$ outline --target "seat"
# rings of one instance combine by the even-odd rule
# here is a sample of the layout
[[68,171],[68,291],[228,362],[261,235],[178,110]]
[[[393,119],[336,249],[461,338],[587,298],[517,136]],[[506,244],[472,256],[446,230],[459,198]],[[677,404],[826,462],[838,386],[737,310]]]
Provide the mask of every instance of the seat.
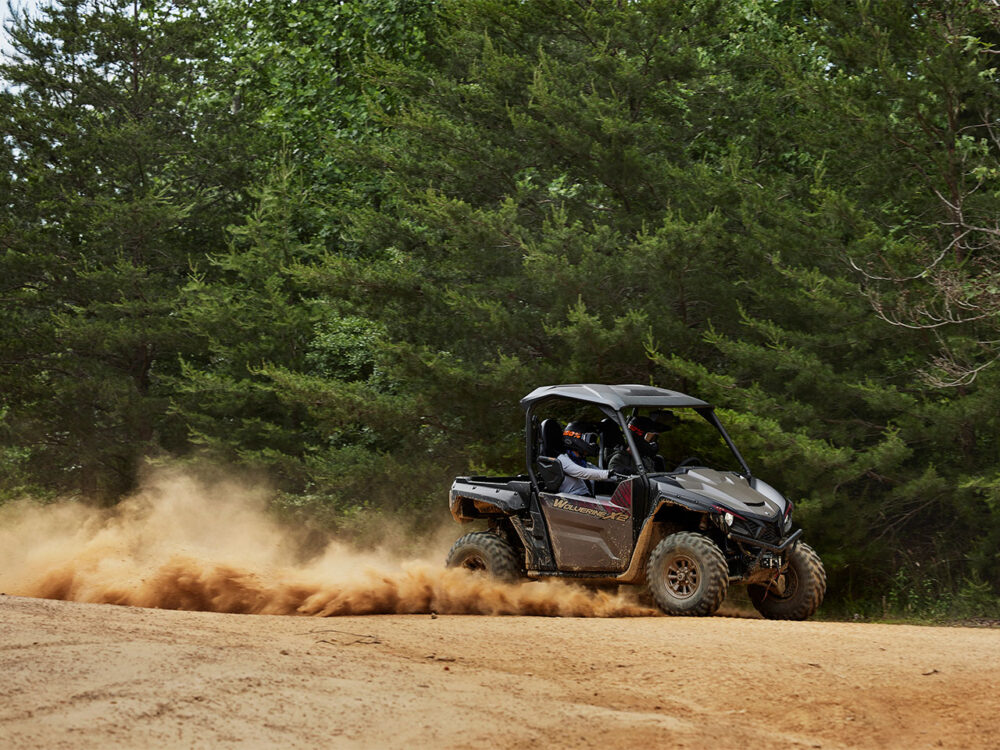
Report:
[[564,476],[564,471],[557,457],[564,451],[563,438],[563,427],[558,420],[551,418],[543,420],[540,427],[541,441],[540,453],[536,461],[535,472],[538,478],[541,491],[548,492],[557,492],[562,483]]
[[598,462],[598,468],[607,468],[612,456],[619,446],[624,444],[621,434],[621,430],[615,422],[609,418],[605,418],[597,425],[601,440]]
[[563,435],[563,427],[559,421],[552,418],[543,420],[540,427],[541,433],[541,450],[540,455],[555,458],[564,452]]

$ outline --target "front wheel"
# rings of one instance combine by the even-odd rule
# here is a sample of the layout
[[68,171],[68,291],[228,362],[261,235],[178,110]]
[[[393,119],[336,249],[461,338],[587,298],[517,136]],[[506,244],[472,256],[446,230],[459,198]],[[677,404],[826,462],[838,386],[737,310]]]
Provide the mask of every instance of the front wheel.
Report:
[[506,540],[491,532],[475,532],[466,535],[457,540],[450,550],[446,562],[447,567],[460,567],[471,571],[484,573],[490,577],[503,581],[512,582],[521,578],[521,564],[514,549]]
[[819,556],[807,545],[800,542],[788,553],[786,568],[776,581],[766,585],[748,585],[747,589],[749,597],[754,607],[767,619],[804,620],[811,616],[821,604],[826,591],[826,574]]
[[658,605],[666,613],[672,615],[707,616],[715,613],[725,598],[728,586],[728,566],[721,550],[711,539],[702,534],[691,532],[679,532],[666,537],[658,543],[650,555],[647,567],[647,582],[649,589]]

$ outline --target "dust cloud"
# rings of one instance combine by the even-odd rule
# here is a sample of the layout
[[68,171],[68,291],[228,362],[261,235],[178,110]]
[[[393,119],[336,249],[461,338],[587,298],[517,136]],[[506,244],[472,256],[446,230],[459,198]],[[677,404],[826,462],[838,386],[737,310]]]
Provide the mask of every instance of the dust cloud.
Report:
[[[112,509],[98,509],[70,501],[42,506],[22,501],[0,507],[0,592],[12,595],[157,608],[231,613],[322,616],[419,613],[601,617],[652,615],[657,611],[639,605],[633,598],[556,581],[502,584],[459,569],[444,569],[439,545],[432,544],[426,559],[406,559],[384,549],[360,550],[333,539],[318,553],[305,558],[301,535],[279,524],[266,512],[267,492],[232,481],[202,481],[173,470],[153,475],[142,490]],[[455,525],[454,539],[464,531]]]

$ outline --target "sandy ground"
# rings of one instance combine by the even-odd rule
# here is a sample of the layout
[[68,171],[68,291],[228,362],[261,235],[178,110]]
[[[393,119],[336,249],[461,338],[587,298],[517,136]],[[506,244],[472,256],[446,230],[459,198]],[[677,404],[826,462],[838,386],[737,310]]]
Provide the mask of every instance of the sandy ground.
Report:
[[659,747],[954,748],[998,748],[1000,741],[996,722],[1000,707],[1000,630],[812,622],[789,623],[727,618],[671,618],[587,619],[430,615],[319,618],[183,612],[0,596],[0,747],[371,747],[499,748],[514,747]]

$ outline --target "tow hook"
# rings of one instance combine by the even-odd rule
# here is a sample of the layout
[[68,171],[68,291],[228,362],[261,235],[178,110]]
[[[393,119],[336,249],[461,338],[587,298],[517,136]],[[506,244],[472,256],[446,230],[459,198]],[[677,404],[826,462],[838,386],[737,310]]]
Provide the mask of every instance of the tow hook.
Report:
[[786,582],[785,574],[777,573],[772,583],[771,588],[778,596],[783,596],[785,592]]

